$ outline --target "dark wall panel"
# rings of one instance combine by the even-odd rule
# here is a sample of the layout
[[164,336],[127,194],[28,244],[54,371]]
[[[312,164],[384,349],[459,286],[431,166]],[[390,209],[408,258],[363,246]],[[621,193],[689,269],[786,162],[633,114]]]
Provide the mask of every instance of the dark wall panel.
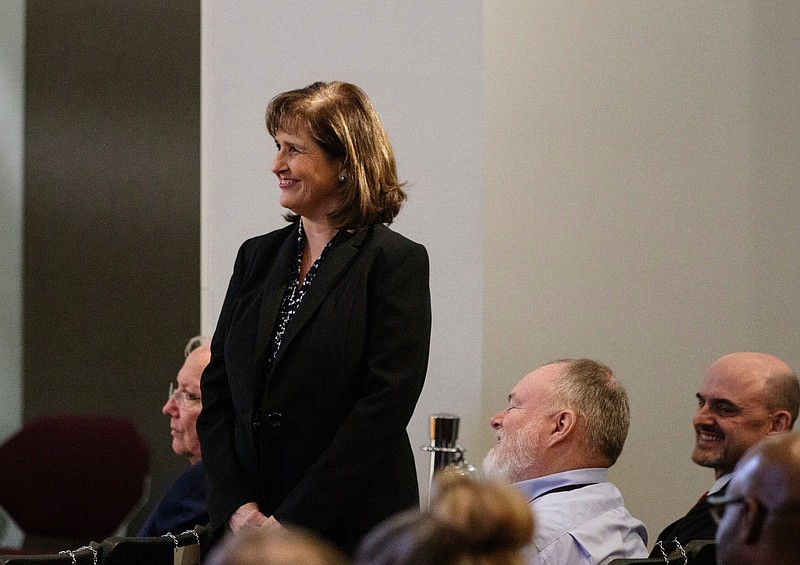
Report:
[[153,450],[153,497],[157,497],[184,463],[171,453],[168,419],[160,413],[168,384],[181,365],[184,342],[200,330],[200,0],[29,0],[27,4],[25,165],[24,362],[24,417],[46,412],[110,413],[131,416],[147,437]]

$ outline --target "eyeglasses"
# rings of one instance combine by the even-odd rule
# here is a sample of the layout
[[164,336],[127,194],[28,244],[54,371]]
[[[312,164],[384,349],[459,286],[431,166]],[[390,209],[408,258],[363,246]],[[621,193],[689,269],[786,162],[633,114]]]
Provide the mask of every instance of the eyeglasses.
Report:
[[169,385],[168,402],[171,398],[179,408],[184,409],[188,408],[191,403],[200,402],[201,398],[195,395],[192,395],[184,391],[180,391],[172,381]]
[[743,496],[733,497],[729,497],[725,495],[716,496],[712,495],[706,498],[706,500],[709,505],[709,512],[717,525],[720,521],[725,512],[726,505],[739,504],[745,503],[747,499]]

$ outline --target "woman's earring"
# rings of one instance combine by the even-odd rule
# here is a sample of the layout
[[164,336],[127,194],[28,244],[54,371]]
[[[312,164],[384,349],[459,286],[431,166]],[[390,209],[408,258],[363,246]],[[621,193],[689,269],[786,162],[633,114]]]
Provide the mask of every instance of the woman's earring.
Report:
[[343,174],[339,176],[339,182],[343,183],[347,180],[345,175]]

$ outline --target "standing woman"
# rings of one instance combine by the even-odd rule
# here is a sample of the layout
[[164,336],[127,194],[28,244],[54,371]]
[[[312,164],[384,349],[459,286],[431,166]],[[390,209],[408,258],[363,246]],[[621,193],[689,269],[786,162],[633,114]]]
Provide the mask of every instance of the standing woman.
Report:
[[428,257],[425,248],[388,229],[406,198],[388,136],[363,90],[345,82],[317,83],[275,96],[266,110],[267,129],[278,147],[271,169],[279,179],[280,204],[289,210],[287,227],[247,241],[241,246],[211,346],[211,360],[202,378],[203,409],[197,424],[210,489],[209,508],[212,528],[228,527],[234,534],[247,527],[277,528],[289,524],[306,527],[351,553],[362,536],[384,518],[419,503],[413,454],[406,430],[421,391],[427,368],[431,325]]

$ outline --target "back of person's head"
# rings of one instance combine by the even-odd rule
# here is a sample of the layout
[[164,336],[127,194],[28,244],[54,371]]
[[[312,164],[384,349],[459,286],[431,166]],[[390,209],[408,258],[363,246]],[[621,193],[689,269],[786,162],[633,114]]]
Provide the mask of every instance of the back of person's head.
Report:
[[797,540],[800,535],[800,433],[790,432],[767,436],[750,448],[740,460],[735,469],[725,495],[718,500],[710,500],[722,512],[716,537],[718,562],[722,565],[742,565],[746,563],[794,564],[800,562],[800,552],[797,546]]
[[207,565],[348,565],[348,559],[334,546],[305,530],[292,527],[284,527],[280,529],[255,529],[246,530],[236,535],[229,534],[221,545],[211,553]]
[[534,520],[527,502],[517,490],[508,485],[485,481],[477,482],[461,474],[444,472],[437,475],[432,492],[430,510],[422,513],[415,510],[403,513],[382,523],[364,539],[356,554],[355,565],[520,565],[524,563],[522,549],[533,540]]
[[585,444],[589,451],[606,460],[608,466],[613,465],[621,453],[628,433],[630,418],[630,411],[627,393],[608,366],[590,359],[563,359],[553,363],[565,363],[564,373],[556,380],[552,391],[555,401],[563,402],[573,410],[582,424],[582,433]]
[[534,530],[534,519],[528,503],[517,489],[506,484],[487,480],[477,481],[465,475],[445,470],[438,475],[432,487],[430,510],[432,514],[453,527],[465,537],[471,538],[470,549],[478,564],[522,563],[521,549],[531,542]]
[[362,228],[374,223],[391,223],[406,199],[403,183],[398,181],[395,157],[391,143],[378,115],[364,91],[357,86],[346,82],[317,82],[302,88],[278,94],[270,101],[266,113],[267,130],[274,138],[279,129],[292,134],[304,129],[329,157],[343,162],[345,171],[340,204],[328,217],[336,228]]
[[380,524],[363,539],[356,552],[354,565],[463,565],[470,562],[464,560],[466,555],[465,541],[456,530],[430,513],[409,510],[386,520]]

